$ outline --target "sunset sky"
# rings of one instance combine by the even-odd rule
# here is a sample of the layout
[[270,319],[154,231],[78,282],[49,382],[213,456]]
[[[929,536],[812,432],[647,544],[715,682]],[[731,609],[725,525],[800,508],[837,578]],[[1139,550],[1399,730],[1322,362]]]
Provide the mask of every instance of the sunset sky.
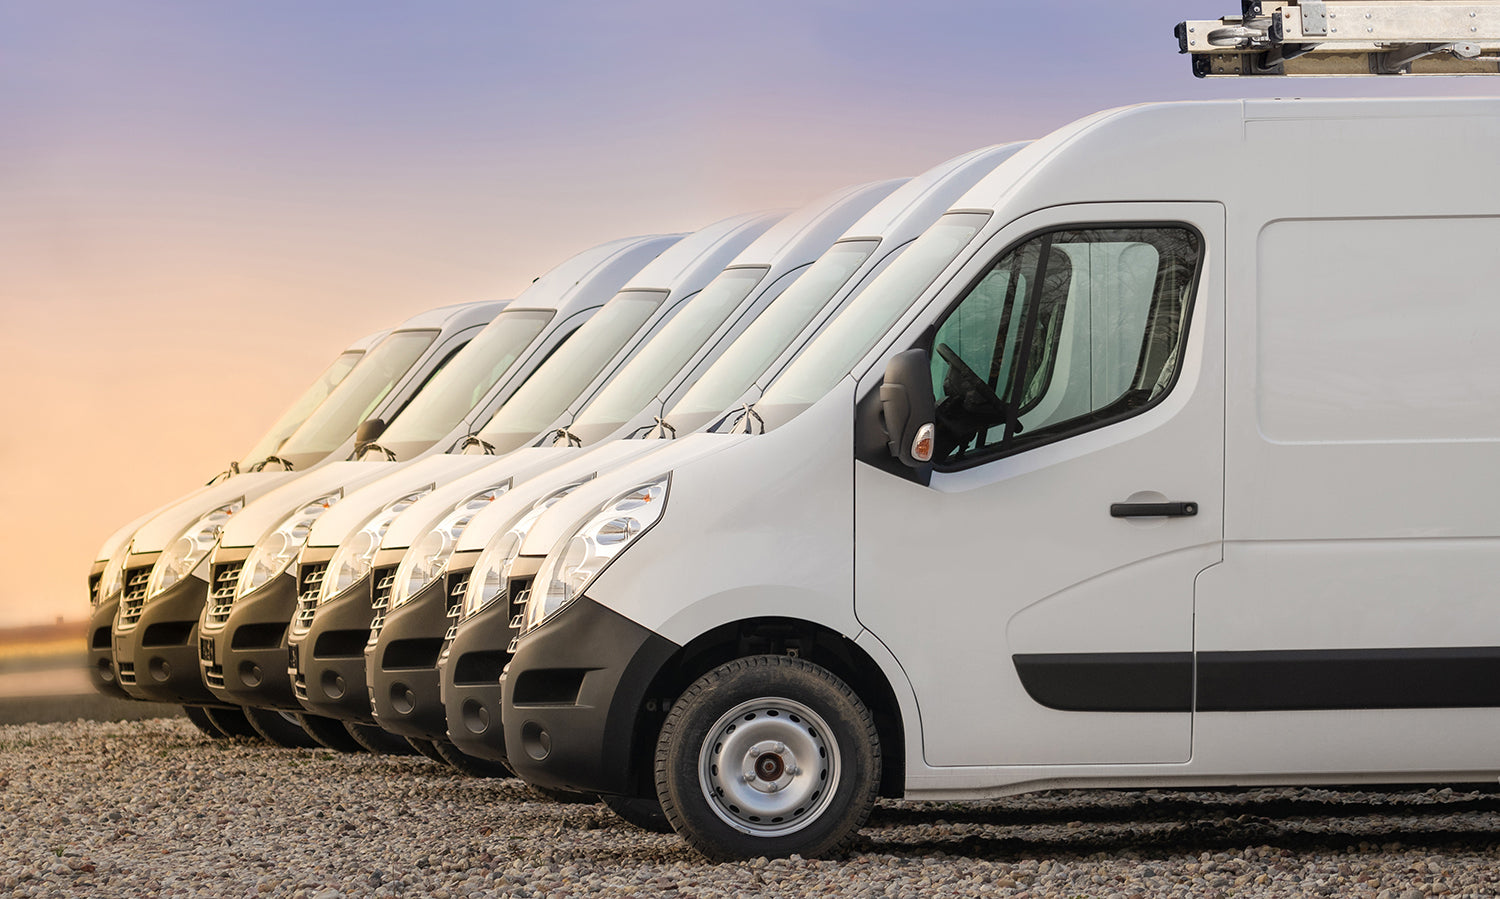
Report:
[[1483,79],[1194,80],[1170,33],[1175,21],[1237,13],[1238,0],[818,2],[356,2],[85,2],[0,5],[0,379],[0,616],[0,627],[88,615],[84,577],[100,543],[123,522],[204,482],[242,452],[326,363],[352,339],[438,304],[515,295],[535,276],[579,249],[626,234],[690,230],[739,211],[796,205],[845,184],[917,173],[968,148],[1037,136],[1099,108],[1150,100],[1240,96],[1500,93],[1500,82]]

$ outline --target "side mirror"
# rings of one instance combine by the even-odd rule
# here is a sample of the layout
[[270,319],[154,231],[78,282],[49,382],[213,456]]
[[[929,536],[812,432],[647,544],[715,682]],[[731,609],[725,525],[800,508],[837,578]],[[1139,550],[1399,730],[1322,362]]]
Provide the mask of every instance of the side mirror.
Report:
[[386,422],[378,418],[363,421],[358,427],[355,433],[356,453],[362,449],[377,440],[386,429]]
[[883,421],[890,452],[903,464],[913,468],[922,468],[931,462],[934,450],[936,407],[932,384],[931,357],[927,350],[916,348],[899,353],[889,361],[879,393]]

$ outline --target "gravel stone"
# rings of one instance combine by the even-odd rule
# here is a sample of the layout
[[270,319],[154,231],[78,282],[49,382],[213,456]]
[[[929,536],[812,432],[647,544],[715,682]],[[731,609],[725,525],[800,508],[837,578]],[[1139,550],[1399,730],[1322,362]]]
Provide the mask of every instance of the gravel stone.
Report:
[[210,741],[181,718],[130,722],[0,726],[0,889],[6,896],[231,896],[265,899],[510,896],[562,899],[597,896],[668,897],[982,897],[1329,896],[1369,899],[1428,899],[1435,896],[1500,896],[1500,794],[1492,786],[1377,790],[1269,789],[1165,791],[1052,791],[978,803],[882,801],[846,857],[836,860],[755,858],[739,865],[706,863],[675,836],[639,832],[601,806],[561,805],[541,799],[517,780],[472,780],[420,757],[387,757],[280,748],[243,740]]

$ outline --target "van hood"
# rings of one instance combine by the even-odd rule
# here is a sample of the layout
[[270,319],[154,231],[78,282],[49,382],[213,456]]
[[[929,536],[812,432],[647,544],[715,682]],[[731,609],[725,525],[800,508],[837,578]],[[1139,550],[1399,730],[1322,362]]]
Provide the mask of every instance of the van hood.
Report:
[[135,532],[132,550],[134,554],[161,552],[189,526],[214,509],[243,497],[246,506],[230,520],[230,527],[249,509],[252,501],[300,477],[303,473],[284,471],[261,471],[244,473],[220,482],[199,489],[173,504],[144,524]]
[[359,488],[347,487],[343,499],[318,519],[310,532],[306,546],[332,548],[341,544],[388,504],[415,491],[464,479],[478,469],[494,463],[494,458],[481,455],[462,455],[436,454],[398,465],[394,471],[384,468],[380,476]]
[[220,538],[220,548],[250,548],[291,514],[313,500],[342,488],[345,497],[359,487],[393,471],[401,463],[368,461],[364,462],[339,461],[304,473],[247,503],[244,509],[229,521]]

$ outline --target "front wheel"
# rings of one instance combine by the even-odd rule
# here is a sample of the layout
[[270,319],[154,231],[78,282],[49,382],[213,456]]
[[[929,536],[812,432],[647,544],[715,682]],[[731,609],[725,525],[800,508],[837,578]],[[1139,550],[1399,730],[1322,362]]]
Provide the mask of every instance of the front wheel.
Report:
[[717,861],[798,854],[810,857],[836,854],[848,844],[867,819],[877,796],[881,766],[879,739],[872,715],[852,689],[829,671],[808,661],[787,656],[765,655],[734,660],[709,672],[689,687],[673,705],[660,734],[655,759],[655,782],[663,811],[675,830],[702,854]]

